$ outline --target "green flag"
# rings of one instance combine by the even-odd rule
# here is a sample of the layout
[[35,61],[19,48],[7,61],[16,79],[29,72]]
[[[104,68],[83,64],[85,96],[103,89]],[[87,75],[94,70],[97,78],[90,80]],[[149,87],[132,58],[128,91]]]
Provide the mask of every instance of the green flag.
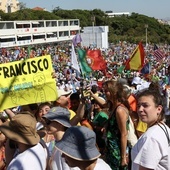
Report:
[[123,64],[122,66],[121,66],[117,69],[117,73],[121,74],[123,71],[125,67]]
[[88,64],[86,58],[86,51],[82,49],[78,49],[77,51],[78,53],[79,61],[81,70],[83,75],[87,76],[88,75],[92,72],[92,70]]

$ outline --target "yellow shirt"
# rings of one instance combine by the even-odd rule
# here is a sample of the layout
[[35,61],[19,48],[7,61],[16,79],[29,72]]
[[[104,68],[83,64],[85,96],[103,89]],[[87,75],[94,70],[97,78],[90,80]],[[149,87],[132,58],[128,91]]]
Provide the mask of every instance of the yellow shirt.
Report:
[[[73,110],[69,109],[70,115],[70,121],[76,114]],[[80,125],[80,123],[76,124],[79,125]]]
[[147,124],[143,122],[140,120],[139,120],[136,130],[144,133],[147,129]]
[[70,120],[77,114],[72,110],[69,109],[70,115]]

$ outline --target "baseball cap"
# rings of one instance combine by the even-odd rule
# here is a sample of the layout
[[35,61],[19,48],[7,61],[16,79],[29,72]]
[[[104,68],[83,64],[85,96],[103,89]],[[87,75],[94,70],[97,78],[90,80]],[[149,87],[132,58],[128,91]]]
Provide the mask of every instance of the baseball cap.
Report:
[[66,91],[62,89],[57,89],[57,93],[58,95],[57,99],[61,97],[62,96],[70,95],[72,92],[71,90],[67,91]]
[[141,78],[139,77],[134,77],[131,84],[133,85],[134,84],[138,85],[141,84]]

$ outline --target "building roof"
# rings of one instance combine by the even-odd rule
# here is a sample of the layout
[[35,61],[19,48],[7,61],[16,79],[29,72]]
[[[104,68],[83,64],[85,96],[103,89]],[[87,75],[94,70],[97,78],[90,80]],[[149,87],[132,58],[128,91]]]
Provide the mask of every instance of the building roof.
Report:
[[35,7],[31,9],[35,10],[44,11],[45,11],[45,8],[37,7]]

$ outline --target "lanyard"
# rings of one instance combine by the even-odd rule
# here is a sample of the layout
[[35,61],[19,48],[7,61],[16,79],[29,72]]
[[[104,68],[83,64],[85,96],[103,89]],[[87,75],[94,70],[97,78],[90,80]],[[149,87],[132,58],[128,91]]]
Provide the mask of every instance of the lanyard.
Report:
[[[170,146],[170,137],[167,129],[165,125],[165,124],[160,122],[161,124],[160,126],[159,122],[158,125],[164,132],[166,136],[168,141],[168,145]],[[164,128],[161,126],[162,125],[164,126]]]

